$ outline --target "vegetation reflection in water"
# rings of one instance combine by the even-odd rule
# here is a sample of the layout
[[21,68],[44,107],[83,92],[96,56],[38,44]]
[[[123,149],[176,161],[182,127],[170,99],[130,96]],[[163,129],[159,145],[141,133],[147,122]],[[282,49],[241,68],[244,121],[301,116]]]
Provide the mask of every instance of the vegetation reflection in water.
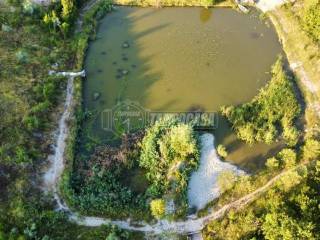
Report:
[[[102,20],[97,34],[97,38],[90,46],[86,60],[86,69],[88,74],[84,89],[84,107],[97,117],[86,124],[87,133],[90,137],[89,142],[110,141],[110,132],[102,131],[99,114],[103,110],[111,108],[118,102],[129,99],[137,102],[145,108],[155,111],[185,111],[194,110],[217,111],[224,105],[236,105],[251,100],[266,83],[270,78],[269,71],[281,50],[278,40],[273,28],[267,23],[259,18],[259,14],[254,11],[247,15],[242,14],[230,9],[174,8],[155,9],[151,8],[138,8],[120,7]],[[223,144],[227,147],[229,154],[227,159],[246,167],[250,167],[254,162],[262,165],[263,161],[257,161],[265,158],[277,145],[256,144],[253,148],[237,140],[225,119],[221,118],[218,129],[214,131],[218,144]]]

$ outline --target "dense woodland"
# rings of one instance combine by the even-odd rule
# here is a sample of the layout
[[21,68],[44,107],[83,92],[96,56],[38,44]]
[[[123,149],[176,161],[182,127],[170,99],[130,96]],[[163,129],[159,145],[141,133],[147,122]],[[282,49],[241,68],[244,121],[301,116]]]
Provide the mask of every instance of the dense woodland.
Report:
[[[66,79],[47,74],[49,70],[77,70],[81,68],[85,50],[89,37],[94,39],[97,11],[101,14],[111,9],[111,1],[106,1],[85,16],[82,33],[74,34],[80,7],[87,1],[65,0],[47,8],[36,5],[29,1],[7,0],[0,2],[0,191],[0,240],[51,239],[141,239],[141,235],[123,231],[111,226],[105,226],[98,228],[87,228],[74,225],[69,222],[65,213],[54,211],[54,203],[49,196],[44,196],[38,187],[40,180],[38,176],[48,154],[52,152],[52,141],[51,132],[55,129],[60,106],[63,100]],[[279,139],[285,142],[288,146],[266,162],[266,167],[261,174],[252,178],[240,178],[231,186],[221,183],[226,191],[220,200],[223,202],[251,191],[276,173],[300,165],[298,169],[270,190],[261,198],[239,212],[231,212],[223,219],[210,223],[204,232],[206,239],[320,239],[319,221],[320,147],[318,136],[305,139],[295,126],[295,121],[302,111],[296,99],[292,84],[293,79],[288,77],[280,60],[273,67],[273,77],[270,82],[251,102],[244,105],[224,108],[223,112],[229,119],[239,137],[249,143],[260,141],[270,143]],[[75,164],[79,169],[74,170],[70,179],[68,193],[64,193],[71,204],[84,213],[124,217],[130,214],[139,218],[176,218],[186,215],[186,188],[190,172],[197,168],[199,153],[198,139],[190,126],[177,123],[173,120],[166,120],[155,125],[133,140],[124,138],[120,149],[104,147],[97,148],[91,158],[84,163]],[[295,16],[300,19],[301,27],[317,45],[320,39],[320,2],[316,0],[299,1],[307,6]],[[146,187],[141,191],[129,188],[121,181],[122,171],[143,168],[146,179]],[[213,1],[169,1],[161,1],[163,5],[212,5]],[[165,205],[173,199],[178,209],[174,214],[166,212]],[[149,1],[119,1],[127,4],[150,5]],[[73,187],[81,180],[82,188]],[[226,155],[225,149],[221,146],[221,155]],[[111,190],[115,195],[106,194]],[[79,116],[84,116],[80,109]]]

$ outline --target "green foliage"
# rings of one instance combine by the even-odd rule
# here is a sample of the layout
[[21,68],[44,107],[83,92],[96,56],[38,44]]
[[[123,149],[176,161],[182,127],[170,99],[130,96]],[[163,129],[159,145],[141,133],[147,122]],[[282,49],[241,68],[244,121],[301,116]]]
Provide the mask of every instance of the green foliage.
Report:
[[228,154],[226,147],[220,144],[219,144],[217,148],[217,152],[220,157],[225,158],[229,155]]
[[61,22],[55,10],[52,10],[51,12],[44,15],[43,20],[43,21],[49,28],[50,30],[53,26],[54,31],[55,30],[61,25]]
[[182,207],[186,207],[186,192],[189,175],[196,168],[197,168],[199,156],[197,140],[191,126],[185,124],[179,123],[178,119],[167,117],[158,121],[148,129],[142,143],[141,157],[139,162],[140,166],[146,169],[146,175],[151,185],[148,190],[149,194],[155,198],[164,194],[173,194],[177,208]]
[[151,215],[152,214],[155,218],[159,219],[163,218],[165,214],[166,204],[164,200],[162,199],[155,199],[150,202]]
[[290,168],[295,166],[297,158],[297,155],[295,151],[291,149],[287,149],[287,148],[280,151],[277,156],[281,161],[281,163],[284,167],[285,168]]
[[194,133],[191,126],[183,124],[180,124],[178,120],[173,118],[164,118],[155,123],[147,132],[142,142],[142,150],[139,165],[147,169],[147,177],[152,183],[151,192],[155,197],[169,189],[170,181],[167,175],[168,171],[173,176],[175,173],[184,175],[181,180],[177,179],[175,180],[178,181],[185,187],[187,180],[187,174],[193,169],[197,167],[198,159],[197,141],[196,141]]
[[303,26],[306,32],[308,32],[311,37],[316,41],[320,41],[320,1],[316,1],[305,10],[303,18]]
[[319,156],[320,158],[320,142],[314,139],[307,139],[304,146],[303,147],[302,152],[303,150],[303,160],[307,160],[306,161],[318,158]]
[[136,167],[137,161],[139,157],[139,149],[141,134],[129,136],[124,136],[123,141],[120,147],[100,146],[95,148],[95,152],[91,155],[90,159],[86,160],[81,155],[81,153],[76,155],[76,164],[74,167],[74,171],[71,176],[71,193],[68,194],[70,204],[85,214],[96,215],[101,215],[115,218],[138,217],[148,217],[148,207],[146,203],[146,197],[142,194],[134,193],[128,186],[123,183],[123,179],[132,168]]
[[277,158],[273,157],[268,159],[267,158],[266,164],[265,164],[268,169],[273,170],[278,169],[280,165],[279,160]]
[[284,239],[288,240],[295,239],[311,239],[315,240],[320,238],[320,224],[319,208],[320,200],[319,196],[320,192],[319,186],[320,182],[320,162],[317,160],[317,164],[310,166],[308,170],[301,175],[298,171],[293,171],[286,175],[273,187],[251,204],[237,212],[232,211],[226,216],[219,220],[213,221],[204,229],[204,240],[215,239],[233,240],[242,239]]
[[300,114],[300,107],[295,97],[293,86],[283,68],[281,58],[274,65],[272,69],[272,78],[270,81],[251,102],[235,107],[231,106],[222,108],[222,114],[227,117],[232,124],[239,138],[250,144],[257,142],[265,142],[269,144],[273,142],[278,136],[278,126],[282,126],[282,135],[289,145],[293,145],[297,143],[298,133],[296,129],[293,125],[295,118]]
[[75,226],[69,222],[65,214],[53,211],[54,206],[44,195],[40,196],[39,186],[33,182],[48,153],[48,146],[52,141],[50,133],[56,126],[51,123],[59,114],[56,108],[57,102],[63,100],[61,93],[65,87],[66,79],[52,76],[48,76],[48,71],[53,69],[53,65],[57,65],[56,71],[72,69],[75,60],[72,45],[73,40],[70,36],[63,38],[62,34],[49,33],[41,23],[47,10],[51,18],[49,22],[51,28],[58,27],[58,15],[54,18],[52,11],[59,11],[59,7],[51,6],[45,9],[29,0],[25,1],[11,0],[7,1],[0,1],[0,69],[0,193],[0,238],[25,240],[30,239],[59,239],[63,240],[72,239],[104,239],[110,231],[102,228],[90,229]]
[[62,13],[61,14],[63,19],[67,21],[68,22],[69,22],[71,18],[72,18],[75,11],[75,5],[74,0],[61,0],[62,9]]

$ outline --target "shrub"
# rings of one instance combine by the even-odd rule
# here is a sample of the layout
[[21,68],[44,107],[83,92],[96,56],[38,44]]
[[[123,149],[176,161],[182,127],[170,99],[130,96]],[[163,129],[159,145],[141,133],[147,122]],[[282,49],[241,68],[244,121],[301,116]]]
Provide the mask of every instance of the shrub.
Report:
[[311,160],[319,157],[320,155],[320,142],[316,140],[312,139],[307,139],[304,146],[303,147],[302,152],[303,150],[303,160]]
[[68,23],[72,17],[74,13],[75,9],[74,2],[74,0],[61,0],[62,10],[62,14],[61,14],[63,19],[65,19]]
[[273,157],[268,159],[267,158],[266,164],[265,164],[267,168],[271,170],[278,169],[280,165],[279,162],[279,160],[277,158]]
[[227,153],[226,147],[220,144],[219,144],[217,148],[217,152],[220,157],[225,158],[228,156],[228,151]]
[[285,168],[290,168],[296,165],[297,155],[295,151],[291,149],[286,148],[286,149],[281,150],[277,155],[279,159],[280,159],[282,163]]
[[163,218],[165,214],[165,210],[166,206],[165,201],[162,199],[155,199],[150,202],[150,209],[152,214],[155,218],[159,219]]

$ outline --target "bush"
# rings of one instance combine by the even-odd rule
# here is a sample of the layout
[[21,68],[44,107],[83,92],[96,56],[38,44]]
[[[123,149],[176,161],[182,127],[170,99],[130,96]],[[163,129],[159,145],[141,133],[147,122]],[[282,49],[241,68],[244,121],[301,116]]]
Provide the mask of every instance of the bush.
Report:
[[273,170],[278,169],[280,165],[279,162],[279,160],[277,158],[273,157],[268,159],[267,158],[266,164],[265,164],[268,169]]
[[295,166],[297,158],[297,155],[295,151],[287,148],[280,151],[277,156],[281,161],[281,164],[285,167],[283,168],[287,168],[287,169],[292,167]]
[[217,152],[220,157],[225,158],[228,156],[228,151],[227,153],[226,147],[220,144],[219,144],[217,148]]
[[147,132],[142,142],[142,149],[139,164],[147,170],[147,178],[151,181],[154,196],[162,194],[169,189],[170,181],[167,177],[168,169],[175,170],[170,173],[175,171],[180,172],[182,179],[178,180],[178,185],[182,185],[185,187],[189,173],[197,167],[199,152],[198,154],[197,142],[195,135],[191,126],[179,123],[178,119],[170,118],[164,118],[157,122],[147,130]]
[[316,140],[312,139],[307,139],[304,146],[303,147],[302,152],[303,150],[303,160],[310,160],[318,158],[320,155],[320,142]]
[[61,0],[62,10],[62,18],[68,22],[71,20],[75,11],[75,7],[74,0]]
[[152,214],[155,218],[159,219],[163,218],[165,214],[165,210],[166,206],[165,201],[162,199],[155,199],[150,202],[150,209]]

